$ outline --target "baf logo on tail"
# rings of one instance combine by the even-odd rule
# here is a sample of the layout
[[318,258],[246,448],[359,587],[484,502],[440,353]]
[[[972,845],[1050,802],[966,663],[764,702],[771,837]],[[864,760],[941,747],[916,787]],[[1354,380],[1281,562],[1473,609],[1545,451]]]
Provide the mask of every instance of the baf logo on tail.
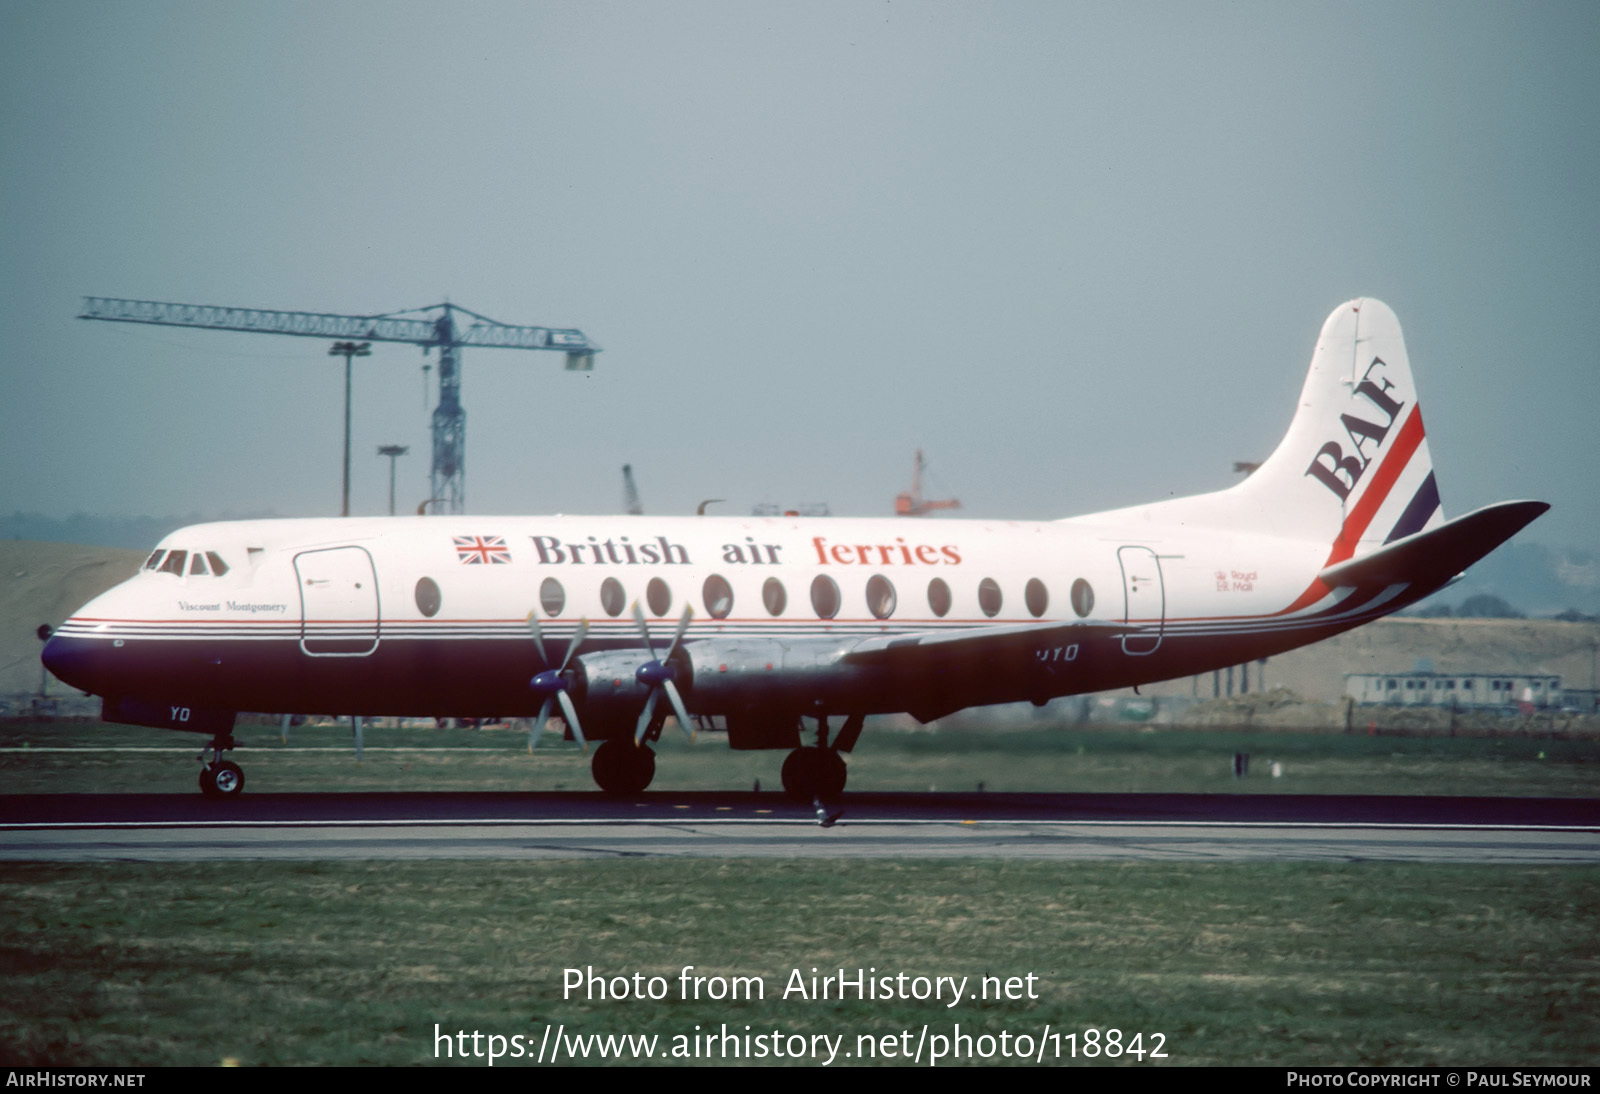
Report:
[[1387,377],[1387,366],[1382,358],[1374,357],[1352,395],[1367,400],[1381,421],[1375,421],[1347,412],[1339,415],[1345,436],[1345,445],[1338,440],[1330,440],[1322,446],[1306,471],[1333,492],[1342,502],[1346,501],[1377,454],[1407,404],[1394,396],[1396,385]]

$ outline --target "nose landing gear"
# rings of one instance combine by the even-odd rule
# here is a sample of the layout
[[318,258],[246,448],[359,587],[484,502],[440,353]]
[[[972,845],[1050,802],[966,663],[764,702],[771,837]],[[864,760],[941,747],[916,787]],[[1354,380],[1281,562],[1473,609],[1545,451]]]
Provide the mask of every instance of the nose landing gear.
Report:
[[242,792],[245,781],[244,773],[238,765],[220,758],[222,753],[235,747],[231,736],[217,736],[196,758],[202,764],[199,776],[199,787],[203,795],[213,798],[224,799],[237,798]]

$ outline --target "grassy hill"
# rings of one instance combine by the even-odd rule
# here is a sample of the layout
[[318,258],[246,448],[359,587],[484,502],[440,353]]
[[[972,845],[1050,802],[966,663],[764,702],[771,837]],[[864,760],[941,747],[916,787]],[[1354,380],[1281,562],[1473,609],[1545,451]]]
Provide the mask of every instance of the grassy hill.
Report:
[[[40,623],[56,627],[84,603],[135,573],[149,551],[27,541],[0,540],[0,694],[37,693],[40,685],[40,642],[35,633]],[[52,695],[67,692],[64,685],[51,680]]]

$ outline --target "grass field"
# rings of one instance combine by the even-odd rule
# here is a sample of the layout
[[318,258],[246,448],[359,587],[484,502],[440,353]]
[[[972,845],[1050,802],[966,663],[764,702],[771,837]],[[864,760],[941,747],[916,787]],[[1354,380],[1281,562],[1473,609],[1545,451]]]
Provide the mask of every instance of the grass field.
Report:
[[[1586,1064],[1600,1058],[1600,869],[1407,865],[711,860],[0,865],[0,1064],[434,1063],[434,1031],[497,1034],[535,1055],[548,1026],[572,1035],[654,1034],[657,1063],[698,1031],[839,1037],[836,1063],[861,1063],[859,1035],[912,1050],[921,1035],[953,1037],[958,1023],[978,1052],[1021,1034],[1069,1063],[1109,1063],[1083,1057],[1086,1031],[1117,1029],[1149,1053],[1159,1032],[1167,1058],[1118,1064]],[[1065,729],[1036,731],[868,732],[851,764],[852,789],[1269,792],[1594,796],[1600,749],[1594,741]],[[368,730],[366,762],[354,763],[347,728],[294,728],[287,748],[272,727],[240,732],[250,791],[590,789],[585,757],[572,745],[549,740],[530,758],[525,736],[508,730]],[[196,738],[126,727],[9,725],[1,735],[0,792],[194,792]],[[792,970],[934,976],[1036,978],[1037,998],[940,1002],[781,998]],[[733,753],[714,735],[695,745],[664,738],[657,787],[711,789],[775,788],[782,753]],[[666,998],[647,1002],[562,998],[563,969],[592,967],[603,976],[660,976]],[[700,975],[761,977],[764,999],[682,1000],[679,970],[692,964]],[[1251,776],[1231,777],[1233,752],[1251,753]]]
[[[658,1055],[696,1028],[845,1037],[840,1051],[859,1052],[858,1035],[941,1034],[1079,1034],[1080,1056],[1086,1029],[1163,1037],[1168,1064],[1594,1064],[1600,1044],[1600,870],[1406,866],[710,861],[558,861],[472,865],[448,863],[6,866],[0,869],[0,1056],[6,1064],[418,1063],[434,1061],[434,1029],[522,1036],[531,1053],[549,1024],[572,1034],[658,1034]],[[808,981],[813,968],[931,976],[1023,978],[1033,973],[1035,999],[941,1002],[781,998],[794,968]],[[661,977],[667,998],[654,1002],[562,998],[564,968]],[[704,976],[760,976],[763,1000],[680,999],[683,965]]]
[[[1539,737],[1458,738],[1149,729],[1078,729],[902,731],[868,729],[850,760],[851,790],[986,790],[999,791],[1388,794],[1591,797],[1600,792],[1600,740]],[[592,790],[587,759],[574,744],[547,737],[530,757],[524,732],[513,730],[366,729],[364,762],[356,763],[349,726],[295,727],[286,746],[276,727],[242,726],[233,758],[247,771],[247,793],[307,791]],[[196,755],[204,737],[124,726],[24,723],[0,727],[0,793],[123,792],[195,793]],[[783,751],[731,752],[720,734],[705,734],[693,746],[670,729],[658,744],[657,790],[748,790],[756,783],[776,789]],[[1236,751],[1251,755],[1250,776],[1234,779],[1231,762]]]

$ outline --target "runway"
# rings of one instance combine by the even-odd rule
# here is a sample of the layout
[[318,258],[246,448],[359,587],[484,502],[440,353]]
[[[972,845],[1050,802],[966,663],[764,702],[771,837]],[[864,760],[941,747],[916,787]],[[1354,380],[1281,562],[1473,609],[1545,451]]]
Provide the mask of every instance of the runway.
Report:
[[195,795],[17,795],[0,800],[0,861],[171,861],[379,859],[498,859],[658,857],[994,858],[1069,860],[1259,861],[1387,861],[1561,864],[1600,864],[1600,800],[1376,796],[876,793],[852,795],[821,811],[769,793],[652,794],[624,801],[592,793],[399,794],[262,794],[220,803]]

